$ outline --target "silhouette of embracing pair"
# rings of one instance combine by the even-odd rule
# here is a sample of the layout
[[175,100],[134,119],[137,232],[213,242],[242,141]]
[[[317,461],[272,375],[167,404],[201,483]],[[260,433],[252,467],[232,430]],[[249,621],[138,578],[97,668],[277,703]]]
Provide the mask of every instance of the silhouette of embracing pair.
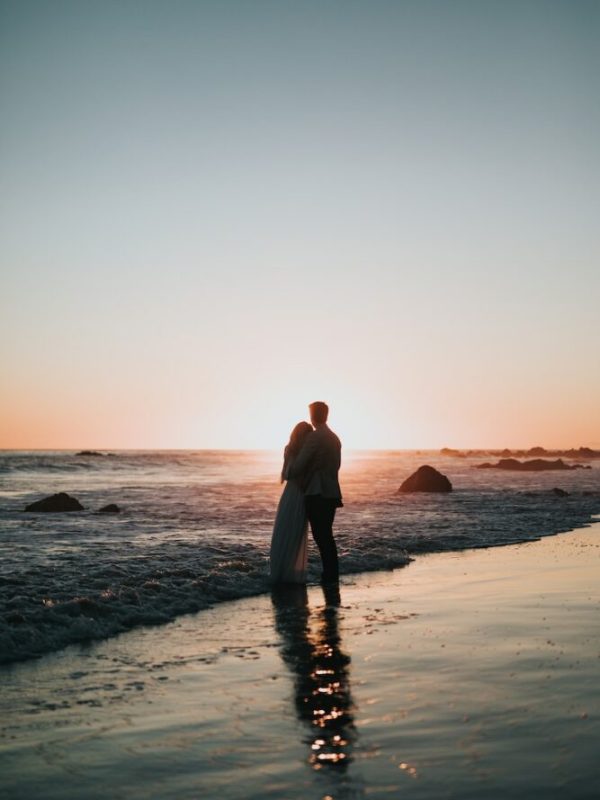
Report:
[[338,582],[339,574],[337,547],[333,535],[333,525],[336,509],[343,505],[338,476],[341,463],[341,442],[327,424],[329,409],[326,403],[318,401],[309,405],[311,424],[303,421],[295,426],[285,449],[281,480],[286,483],[278,505],[271,542],[270,561],[271,579],[276,583],[306,583],[308,524],[319,551],[323,567],[322,578],[324,583]]

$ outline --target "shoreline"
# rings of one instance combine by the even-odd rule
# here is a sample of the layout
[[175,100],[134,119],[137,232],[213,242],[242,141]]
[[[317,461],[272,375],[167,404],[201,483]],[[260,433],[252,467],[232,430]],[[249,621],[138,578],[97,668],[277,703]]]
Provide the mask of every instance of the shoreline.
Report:
[[[8,658],[0,656],[0,676],[4,670],[44,658],[74,648],[89,647],[147,627],[161,627],[169,625],[186,616],[217,608],[223,605],[257,597],[269,596],[276,587],[271,583],[267,572],[250,572],[255,584],[245,587],[245,592],[231,596],[231,589],[227,589],[224,596],[208,599],[195,596],[190,604],[192,608],[174,612],[157,620],[137,621],[119,630],[93,634],[87,633],[79,639],[42,652],[12,655]],[[600,513],[591,512],[588,521],[575,527],[567,525],[558,527],[548,534],[544,532],[526,537],[517,535],[505,541],[490,543],[455,545],[448,549],[430,549],[406,551],[400,551],[393,556],[389,556],[389,564],[382,568],[380,565],[357,569],[352,567],[344,573],[343,557],[340,557],[342,570],[340,574],[340,580],[376,573],[391,573],[408,566],[418,559],[429,556],[502,548],[535,542],[588,528],[600,521]],[[83,596],[67,603],[81,603],[86,608],[81,612],[82,617],[98,622],[102,620],[103,615],[97,605],[97,599]],[[319,557],[309,532],[309,543],[312,550],[311,560],[312,564],[307,583],[308,588],[318,587],[320,583],[316,575],[319,569],[316,565]]]
[[[210,456],[170,457],[150,452],[147,457],[82,459],[26,457],[17,459],[4,475],[0,528],[0,663],[19,663],[71,645],[100,640],[146,625],[161,625],[218,603],[269,591],[268,560],[270,534],[281,488],[276,478],[280,458],[216,453]],[[424,552],[440,552],[524,541],[580,527],[600,511],[600,488],[595,471],[567,471],[558,478],[552,473],[513,474],[471,469],[464,459],[439,457],[429,463],[449,476],[455,491],[445,494],[398,494],[399,483],[424,463],[421,456],[370,454],[345,461],[344,474],[345,507],[336,518],[335,531],[344,575],[395,568]],[[22,513],[24,505],[51,492],[66,491],[89,510],[62,515]],[[309,559],[309,581],[319,580],[320,566],[316,549]],[[114,502],[121,510],[120,515],[95,514],[96,510]]]
[[600,787],[594,744],[600,733],[600,691],[596,686],[600,639],[597,618],[600,601],[600,529],[597,523],[527,543],[421,555],[404,569],[343,577],[340,603],[316,586],[279,596],[262,595],[221,604],[162,626],[136,629],[112,638],[5,667],[0,752],[5,797],[60,798],[220,796],[224,798],[385,798],[405,794],[414,798],[530,796],[534,788],[547,797],[591,798]]

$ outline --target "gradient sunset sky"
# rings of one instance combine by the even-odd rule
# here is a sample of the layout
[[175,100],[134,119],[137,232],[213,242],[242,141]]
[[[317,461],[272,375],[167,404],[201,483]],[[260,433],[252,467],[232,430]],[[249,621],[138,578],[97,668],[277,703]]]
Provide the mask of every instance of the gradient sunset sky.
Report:
[[348,447],[600,446],[600,46],[600,3],[575,0],[382,1],[182,0],[39,2],[0,2],[1,343],[0,448],[279,447],[312,400],[323,399],[332,405],[331,424]]

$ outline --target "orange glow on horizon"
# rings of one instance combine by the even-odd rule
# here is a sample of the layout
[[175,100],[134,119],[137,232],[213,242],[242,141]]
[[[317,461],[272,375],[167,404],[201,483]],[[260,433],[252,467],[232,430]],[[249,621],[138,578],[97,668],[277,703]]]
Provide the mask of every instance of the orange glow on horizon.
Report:
[[592,409],[579,402],[582,414],[576,416],[564,411],[559,423],[553,409],[535,409],[535,403],[522,402],[523,413],[514,419],[512,409],[499,406],[482,416],[467,397],[462,409],[451,410],[447,394],[438,406],[414,396],[403,397],[397,415],[389,398],[378,404],[377,398],[362,391],[353,392],[349,386],[330,386],[329,390],[309,392],[299,386],[274,387],[269,391],[247,387],[243,395],[231,393],[222,403],[195,403],[195,394],[185,401],[174,399],[171,410],[168,398],[148,395],[146,400],[135,400],[135,393],[113,397],[64,391],[58,397],[49,390],[42,399],[35,392],[25,393],[10,405],[4,397],[0,406],[0,448],[5,449],[274,449],[282,449],[294,425],[302,419],[308,419],[308,403],[314,399],[324,399],[330,406],[329,424],[341,438],[345,449],[438,449],[442,447],[469,449],[527,448],[539,445],[548,449],[586,446],[600,449],[600,432]]

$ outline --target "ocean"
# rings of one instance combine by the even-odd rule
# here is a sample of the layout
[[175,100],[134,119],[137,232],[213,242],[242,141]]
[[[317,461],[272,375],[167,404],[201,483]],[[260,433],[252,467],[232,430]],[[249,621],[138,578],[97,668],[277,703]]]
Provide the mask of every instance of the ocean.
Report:
[[[268,557],[272,525],[280,491],[281,453],[261,451],[123,451],[87,457],[64,451],[42,452],[3,451],[0,455],[0,664],[37,657],[68,645],[105,638],[138,626],[160,624],[224,601],[269,591]],[[340,477],[345,505],[338,512],[335,525],[342,574],[399,568],[421,553],[503,545],[567,531],[587,524],[600,510],[600,467],[591,461],[592,468],[565,472],[515,473],[474,468],[486,457],[452,457],[426,451],[346,452]],[[449,494],[398,495],[397,490],[402,481],[425,462],[449,476],[455,490]],[[63,514],[26,513],[23,509],[30,502],[63,490],[80,500],[86,510]],[[319,579],[319,555],[311,541],[309,553],[309,580]],[[114,515],[97,514],[99,508],[109,503],[118,503],[122,513]],[[552,491],[556,487],[569,493],[560,497]]]

